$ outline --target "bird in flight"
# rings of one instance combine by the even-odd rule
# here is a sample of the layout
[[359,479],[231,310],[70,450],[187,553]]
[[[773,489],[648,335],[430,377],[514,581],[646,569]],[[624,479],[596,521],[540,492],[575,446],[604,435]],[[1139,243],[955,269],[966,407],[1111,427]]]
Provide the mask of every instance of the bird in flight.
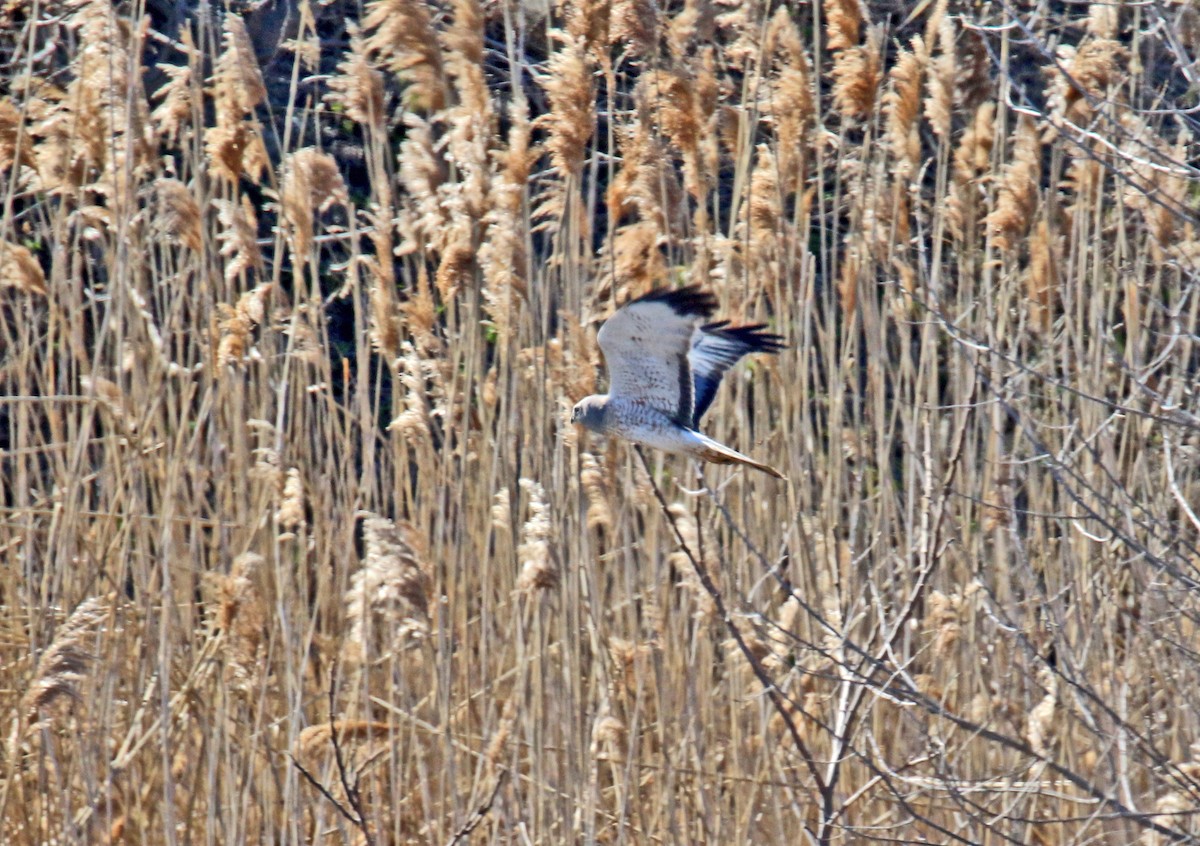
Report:
[[705,323],[718,306],[714,296],[695,285],[673,290],[657,289],[624,305],[604,323],[597,336],[611,377],[609,394],[588,396],[574,406],[571,420],[596,433],[615,435],[639,444],[716,463],[741,463],[782,479],[784,474],[704,435],[697,428],[702,417],[712,403],[723,375],[743,356],[752,352],[774,353],[784,347],[781,336],[763,331],[766,324],[730,326],[728,321]]

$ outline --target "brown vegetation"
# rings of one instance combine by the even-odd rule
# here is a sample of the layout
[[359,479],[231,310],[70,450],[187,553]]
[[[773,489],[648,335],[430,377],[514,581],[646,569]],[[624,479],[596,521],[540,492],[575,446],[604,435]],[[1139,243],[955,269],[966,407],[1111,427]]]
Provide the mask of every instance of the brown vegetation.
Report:
[[[561,3],[386,0],[292,4],[292,24],[274,29],[253,6],[176,26],[109,0],[0,8],[0,673],[0,839],[5,843],[781,843],[1164,844],[1200,836],[1200,357],[1194,120],[1197,14],[1188,4],[905,4],[583,0]],[[790,347],[732,371],[706,424],[713,436],[780,468],[792,482],[638,451],[570,427],[570,405],[597,386],[595,327],[623,298],[682,280],[711,287],[732,319],[768,322]]]

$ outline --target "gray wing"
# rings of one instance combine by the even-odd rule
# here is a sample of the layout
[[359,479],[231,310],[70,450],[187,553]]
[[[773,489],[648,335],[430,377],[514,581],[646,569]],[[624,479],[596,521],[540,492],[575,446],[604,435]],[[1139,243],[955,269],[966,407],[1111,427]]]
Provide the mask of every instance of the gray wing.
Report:
[[706,324],[695,334],[689,356],[694,382],[694,414],[690,423],[690,428],[697,428],[700,420],[713,401],[724,374],[746,354],[757,352],[774,353],[784,348],[782,337],[776,334],[765,332],[766,324],[756,324],[729,328],[728,321]]
[[623,306],[601,326],[597,339],[605,358],[610,376],[610,397],[638,402],[665,413],[680,425],[688,428],[692,426],[695,406],[693,376],[689,355],[701,320],[711,315],[716,305],[712,294],[701,292],[697,285],[674,290],[656,290]]

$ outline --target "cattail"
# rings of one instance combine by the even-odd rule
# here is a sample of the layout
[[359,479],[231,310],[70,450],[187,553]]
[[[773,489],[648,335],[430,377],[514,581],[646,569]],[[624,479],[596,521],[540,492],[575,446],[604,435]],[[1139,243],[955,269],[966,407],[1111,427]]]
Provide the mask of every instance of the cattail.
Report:
[[833,98],[836,107],[844,119],[867,119],[873,111],[882,76],[880,50],[883,30],[876,25],[869,30],[866,43],[837,52],[831,73],[833,80]]
[[385,654],[401,649],[410,642],[427,636],[429,632],[428,606],[431,584],[423,539],[414,527],[406,522],[397,523],[370,512],[364,512],[363,535],[366,550],[360,570],[351,577],[351,584],[344,597],[348,624],[347,645],[351,650],[362,650],[362,658],[374,658],[373,652],[378,648]]
[[516,587],[522,594],[530,595],[537,591],[554,589],[559,584],[559,572],[550,544],[554,536],[544,489],[538,482],[522,477],[518,483],[529,499],[529,518],[522,526],[518,555],[520,570]]
[[88,667],[95,658],[94,646],[105,630],[113,608],[114,595],[85,599],[58,629],[53,639],[39,660],[32,679],[22,699],[22,710],[31,721],[37,719],[38,712],[46,709],[63,697],[77,700],[81,699],[80,684],[85,680]]
[[1036,128],[1028,116],[1023,115],[1013,136],[1012,149],[1012,159],[1005,169],[1005,175],[998,192],[994,209],[986,218],[987,227],[999,249],[1008,250],[1015,246],[1015,240],[1025,234],[1037,208],[1040,173],[1040,142]]
[[427,113],[439,112],[446,104],[449,96],[438,38],[431,21],[428,4],[419,0],[374,0],[366,5],[363,29],[367,34],[364,43],[367,55],[380,61],[408,85],[404,96],[409,108]]
[[28,248],[21,245],[0,241],[0,289],[11,288],[21,293],[46,297],[47,291],[45,274],[40,264]]

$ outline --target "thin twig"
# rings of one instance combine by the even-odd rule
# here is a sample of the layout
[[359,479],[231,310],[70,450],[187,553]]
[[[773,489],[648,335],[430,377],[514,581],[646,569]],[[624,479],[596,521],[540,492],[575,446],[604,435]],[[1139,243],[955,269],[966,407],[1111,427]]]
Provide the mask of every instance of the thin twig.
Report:
[[788,701],[754,655],[727,609],[722,595],[705,568],[690,548],[679,527],[659,487],[653,477],[648,461],[642,448],[634,445],[663,513],[670,524],[679,544],[689,561],[699,581],[712,600],[719,616],[769,698],[773,707],[783,721],[793,741],[801,755],[818,792],[824,800],[830,788],[822,778],[815,758],[802,738],[787,706]]
[[503,769],[497,774],[495,783],[489,795],[468,818],[466,822],[456,831],[446,845],[453,846],[468,835],[485,819],[498,795],[508,771],[507,769]]

